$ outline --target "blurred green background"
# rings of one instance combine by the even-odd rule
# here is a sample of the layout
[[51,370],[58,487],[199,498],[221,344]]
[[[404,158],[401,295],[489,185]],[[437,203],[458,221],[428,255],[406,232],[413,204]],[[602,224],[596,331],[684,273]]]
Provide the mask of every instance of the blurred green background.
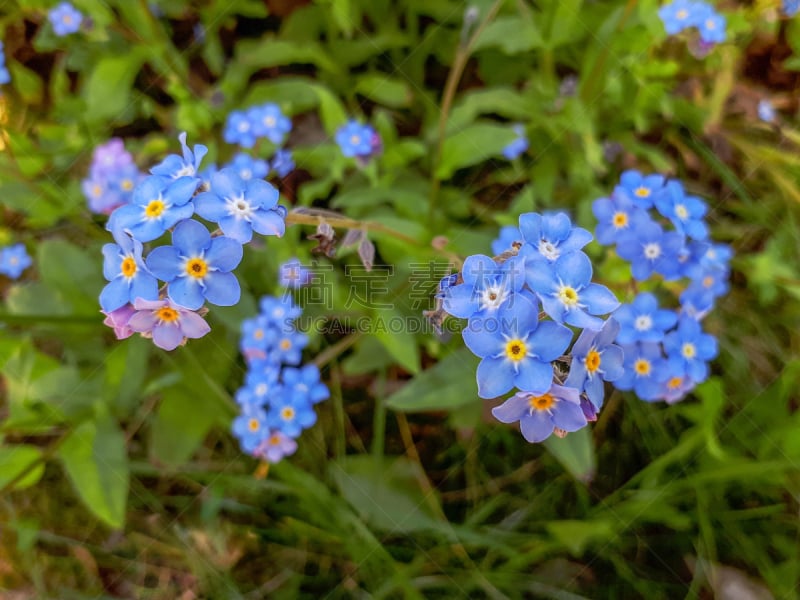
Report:
[[[0,89],[0,195],[3,243],[23,242],[36,261],[19,282],[0,279],[0,418],[0,588],[3,598],[765,598],[800,597],[800,416],[798,412],[800,297],[800,128],[800,23],[781,16],[779,1],[719,2],[728,22],[728,40],[699,59],[684,40],[666,37],[654,0],[475,0],[204,0],[74,0],[89,22],[76,34],[58,38],[46,21],[52,1],[0,2],[0,33],[12,81]],[[105,220],[88,212],[80,187],[96,145],[121,136],[143,170],[177,149],[178,132],[210,147],[209,161],[225,162],[235,151],[220,136],[228,112],[274,101],[295,121],[290,144],[299,168],[279,184],[283,204],[333,209],[392,230],[370,232],[380,263],[394,266],[387,296],[393,311],[348,308],[344,266],[359,263],[352,249],[330,260],[334,310],[308,309],[319,318],[419,316],[409,283],[413,265],[486,252],[500,225],[514,224],[520,212],[563,209],[592,231],[591,201],[610,192],[625,168],[676,176],[709,203],[712,237],[734,248],[731,292],[704,323],[721,340],[712,378],[679,405],[649,404],[615,392],[593,428],[537,446],[492,419],[476,392],[470,356],[457,336],[446,343],[427,333],[313,335],[308,357],[321,356],[332,399],[319,407],[319,423],[301,437],[298,453],[261,475],[257,462],[241,453],[229,430],[245,366],[237,351],[239,322],[255,314],[258,296],[276,292],[276,267],[289,256],[310,257],[309,228],[291,227],[284,239],[247,249],[239,275],[245,293],[239,306],[210,311],[212,334],[170,354],[137,337],[117,343],[98,314]],[[371,122],[383,137],[384,153],[365,170],[342,158],[331,136],[350,115]],[[628,300],[628,274],[602,247],[590,245],[597,276]],[[514,136],[511,123],[523,123],[531,143],[528,154],[509,163],[499,153]],[[756,106],[765,98],[779,111],[773,125],[758,120]]]

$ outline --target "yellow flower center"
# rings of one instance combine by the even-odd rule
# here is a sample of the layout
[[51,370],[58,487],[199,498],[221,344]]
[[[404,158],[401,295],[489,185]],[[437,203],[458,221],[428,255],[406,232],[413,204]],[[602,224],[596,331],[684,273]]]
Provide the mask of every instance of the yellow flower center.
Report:
[[579,299],[577,291],[573,288],[569,286],[562,286],[559,290],[557,294],[559,300],[565,305],[569,306],[573,306],[577,304]]
[[707,19],[705,23],[707,29],[712,30],[716,29],[716,24],[714,20],[710,19]]
[[683,381],[682,377],[675,376],[670,379],[667,384],[668,388],[673,390],[679,388]]
[[527,355],[527,350],[526,345],[522,340],[516,339],[512,339],[506,343],[505,352],[507,358],[516,362],[523,360]]
[[543,411],[547,410],[552,407],[555,403],[555,398],[551,394],[547,393],[539,396],[530,396],[528,400],[529,405],[531,409],[539,411]]
[[613,216],[612,222],[615,228],[622,228],[627,226],[628,222],[628,217],[627,213],[623,212],[616,212]]
[[292,345],[290,340],[288,338],[284,338],[280,341],[279,345],[280,349],[285,351],[290,349]]
[[696,353],[696,349],[694,344],[688,342],[683,344],[681,351],[683,356],[687,359],[691,359],[695,357]]
[[646,376],[650,374],[651,370],[651,362],[645,359],[641,358],[636,360],[634,364],[634,369],[638,376],[639,375]]
[[99,185],[95,184],[92,189],[92,192],[95,197],[99,197],[102,193],[102,187]]
[[269,444],[274,446],[280,444],[281,440],[280,436],[276,435],[278,434],[274,434],[269,438],[268,442]]
[[640,186],[634,190],[634,193],[637,197],[642,198],[646,198],[650,196],[651,192],[649,188],[642,186]]
[[165,205],[163,201],[159,199],[155,199],[150,201],[145,208],[145,216],[148,218],[157,218],[163,213],[165,209]]
[[589,373],[595,373],[599,368],[601,364],[601,358],[600,353],[596,350],[592,348],[587,354],[584,360],[585,367]]
[[208,272],[208,264],[203,258],[196,257],[187,261],[185,269],[188,275],[197,279],[200,279],[206,276]]
[[124,259],[121,264],[121,272],[125,278],[132,278],[136,274],[137,270],[137,266],[134,258],[129,256]]
[[162,307],[156,311],[156,317],[160,319],[163,322],[169,323],[174,322],[179,319],[179,315],[178,311],[169,307]]
[[252,432],[256,432],[260,429],[260,424],[258,420],[254,418],[251,418],[248,422],[248,429]]
[[704,277],[702,281],[703,286],[707,288],[709,288],[713,285],[714,281],[714,279],[712,276],[708,275],[709,276]]
[[291,407],[286,407],[281,410],[281,417],[285,420],[290,420],[294,418],[295,414],[295,410]]
[[685,20],[689,15],[688,11],[685,9],[681,9],[676,13],[676,17],[680,20]]
[[124,179],[121,183],[121,188],[126,191],[131,191],[129,190],[133,189],[133,184],[132,180],[128,179]]
[[352,135],[350,139],[350,143],[353,145],[356,145],[360,143],[360,136],[356,135]]
[[260,340],[264,338],[264,332],[263,330],[259,328],[254,332],[253,336],[256,340]]

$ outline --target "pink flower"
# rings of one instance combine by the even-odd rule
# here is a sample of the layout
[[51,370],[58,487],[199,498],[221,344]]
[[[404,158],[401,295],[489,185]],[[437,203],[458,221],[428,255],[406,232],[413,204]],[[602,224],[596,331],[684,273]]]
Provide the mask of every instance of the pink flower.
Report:
[[278,431],[274,431],[264,439],[256,448],[253,452],[253,456],[261,458],[272,464],[277,463],[285,457],[294,454],[297,448],[297,444],[295,440]]
[[135,312],[134,307],[130,304],[126,304],[121,307],[110,312],[101,311],[106,317],[102,323],[114,329],[114,332],[118,340],[126,339],[134,333],[134,330],[129,327],[129,321]]
[[168,299],[153,301],[148,301],[138,298],[133,302],[136,313],[131,316],[128,325],[132,330],[140,333],[146,337],[152,337],[156,346],[166,350],[172,350],[184,343],[187,338],[194,339],[201,338],[210,331],[210,327],[198,313],[178,305]]

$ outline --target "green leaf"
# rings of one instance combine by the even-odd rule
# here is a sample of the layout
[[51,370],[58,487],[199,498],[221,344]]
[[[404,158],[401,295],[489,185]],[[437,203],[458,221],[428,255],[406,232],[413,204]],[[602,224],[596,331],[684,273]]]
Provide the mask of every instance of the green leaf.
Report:
[[40,479],[44,471],[44,464],[41,450],[37,447],[24,444],[9,446],[0,446],[0,489],[2,489],[17,477],[27,471],[11,488],[17,490],[29,487],[37,483]]
[[42,281],[52,289],[62,293],[66,301],[72,308],[72,312],[90,315],[97,315],[97,298],[103,286],[101,271],[100,257],[90,257],[86,250],[63,240],[48,240],[41,243],[38,248],[37,263]]
[[454,132],[466,126],[475,120],[480,114],[497,114],[513,120],[518,120],[522,121],[530,119],[531,104],[518,92],[510,88],[492,87],[492,88],[473,91],[464,94],[455,105],[447,122],[447,132]]
[[125,511],[129,485],[129,467],[124,436],[116,423],[106,414],[94,421],[86,421],[72,431],[60,447],[58,454],[71,481],[76,492],[87,507],[101,520],[112,528],[120,528],[124,525]]
[[587,483],[593,479],[596,469],[596,459],[591,432],[587,427],[571,433],[564,438],[552,436],[545,440],[544,445],[553,456],[577,479],[582,482]]
[[419,374],[402,388],[387,399],[387,406],[395,410],[407,412],[447,410],[473,403],[479,403],[477,395],[477,386],[474,376],[464,376],[475,372],[479,360],[467,348],[461,348],[443,359],[431,368]]
[[108,119],[114,120],[124,113],[129,106],[132,86],[136,75],[139,71],[145,59],[142,48],[135,48],[123,55],[107,56],[100,60],[91,73],[84,89],[84,96],[87,104],[86,117],[98,121]]
[[156,460],[171,468],[178,467],[187,461],[202,443],[217,417],[216,405],[207,394],[199,394],[192,390],[187,390],[185,385],[181,384],[165,390],[157,413],[152,425],[150,443],[150,454]]
[[491,157],[500,156],[504,148],[517,137],[511,127],[485,123],[478,123],[465,128],[446,138],[443,144],[441,161],[436,170],[436,178],[443,180],[448,179],[459,169],[477,164]]
[[400,313],[394,310],[381,310],[374,313],[372,320],[373,334],[384,346],[400,365],[412,373],[418,373],[420,366],[420,357],[419,348],[415,336],[403,326],[405,319]]
[[560,521],[550,521],[546,526],[549,533],[568,549],[573,556],[580,557],[589,543],[601,543],[612,538],[618,530],[613,523],[603,520],[590,521],[582,520],[562,520]]
[[36,73],[15,61],[10,61],[8,67],[11,72],[11,79],[15,88],[26,103],[27,104],[39,104],[42,98],[43,88],[42,81]]
[[396,533],[405,533],[436,528],[439,524],[435,514],[431,509],[424,493],[419,484],[420,478],[425,477],[418,464],[404,458],[391,459],[390,457],[378,458],[369,455],[349,456],[331,464],[331,474],[343,496],[367,523],[379,530]]
[[474,44],[474,50],[491,47],[497,47],[503,50],[506,54],[513,55],[543,47],[544,43],[540,30],[532,19],[522,18],[515,16],[502,16],[487,25]]
[[394,108],[399,108],[409,106],[413,99],[413,94],[411,88],[406,82],[401,79],[378,73],[369,73],[359,77],[355,89],[356,92],[380,104]]

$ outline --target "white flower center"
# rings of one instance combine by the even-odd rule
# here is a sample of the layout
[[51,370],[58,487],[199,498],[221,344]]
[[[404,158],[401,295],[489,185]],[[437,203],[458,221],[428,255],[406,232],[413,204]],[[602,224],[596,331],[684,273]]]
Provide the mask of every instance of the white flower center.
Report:
[[556,260],[560,255],[560,251],[556,245],[549,241],[542,238],[539,243],[538,248],[539,253],[549,260],[552,261]]
[[268,387],[266,383],[261,383],[256,386],[255,390],[255,394],[260,397],[261,397],[265,396],[268,390]]
[[238,125],[238,131],[242,133],[249,131],[250,127],[250,126],[249,122],[245,121],[241,121]]
[[509,295],[509,291],[502,285],[495,284],[490,286],[483,290],[480,300],[480,309],[495,310],[501,306],[505,302]]
[[661,253],[661,249],[660,244],[653,242],[645,245],[643,250],[646,258],[650,260],[654,260],[660,257]]
[[652,318],[648,315],[640,315],[635,319],[634,326],[637,331],[647,331],[651,329],[652,325]]
[[252,171],[249,169],[242,169],[240,172],[240,177],[244,180],[248,180],[252,178]]
[[276,124],[276,119],[272,116],[266,116],[263,120],[264,125],[269,128],[273,128]]
[[182,168],[174,174],[173,173],[173,178],[177,179],[184,176],[195,176],[195,169],[193,165],[188,164],[184,164]]
[[684,221],[689,215],[687,208],[682,204],[678,204],[675,208],[675,213],[678,218]]
[[238,219],[245,219],[249,221],[255,210],[247,200],[242,196],[235,198],[227,198],[225,201],[229,215],[236,217]]

